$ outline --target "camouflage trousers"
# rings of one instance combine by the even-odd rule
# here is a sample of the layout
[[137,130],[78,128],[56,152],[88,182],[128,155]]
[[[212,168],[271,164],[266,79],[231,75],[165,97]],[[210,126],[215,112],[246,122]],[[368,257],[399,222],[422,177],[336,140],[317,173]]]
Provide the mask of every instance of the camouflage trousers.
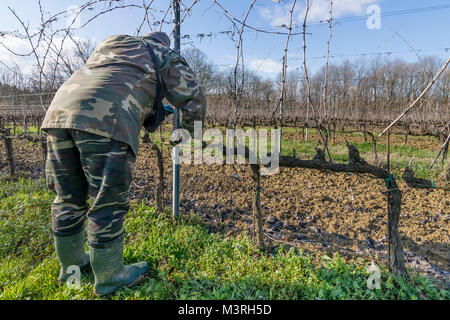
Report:
[[71,129],[52,129],[48,131],[47,140],[48,151],[45,171],[46,175],[46,185],[57,195],[51,207],[52,219],[52,231],[57,236],[69,236],[84,231],[86,217],[88,220],[87,226],[88,242],[92,246],[99,248],[106,247],[118,238],[123,236],[123,220],[129,209],[129,194],[135,157],[130,147],[124,143],[90,133]]

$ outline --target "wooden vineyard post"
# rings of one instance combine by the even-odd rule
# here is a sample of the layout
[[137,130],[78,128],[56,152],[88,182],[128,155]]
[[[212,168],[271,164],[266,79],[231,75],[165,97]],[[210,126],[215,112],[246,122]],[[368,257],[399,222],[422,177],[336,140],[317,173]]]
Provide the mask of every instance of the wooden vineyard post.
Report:
[[254,184],[253,191],[252,207],[253,211],[253,239],[255,243],[258,248],[263,249],[264,247],[263,228],[261,208],[260,197],[261,186],[260,179],[261,178],[260,169],[258,164],[251,164],[253,175],[253,180]]
[[446,158],[447,158],[449,147],[449,142],[447,139],[447,143],[445,145],[441,161],[442,166],[444,166]]
[[45,162],[47,159],[47,140],[45,138],[40,140],[40,145],[42,150],[43,156],[44,164],[45,166]]
[[387,227],[388,249],[388,263],[389,271],[403,276],[407,276],[407,272],[404,260],[403,251],[403,247],[401,237],[398,231],[398,221],[400,216],[401,206],[401,192],[396,182],[395,178],[390,171],[390,138],[391,132],[390,128],[387,132],[387,164],[388,178],[386,179],[387,197],[388,216]]
[[372,145],[372,154],[374,157],[376,165],[378,165],[378,157],[376,147],[376,141],[374,136],[372,132],[368,131],[367,130],[367,134],[371,137]]
[[10,173],[10,178],[13,179],[15,178],[14,157],[13,154],[13,150],[11,138],[7,136],[4,136],[3,138],[5,146],[7,159],[9,165]]
[[394,177],[390,176],[387,181],[388,197],[388,206],[389,210],[388,215],[388,227],[389,249],[389,270],[394,273],[400,275],[407,277],[408,276],[404,260],[403,250],[403,246],[399,231],[398,230],[398,223],[400,215],[401,207],[401,193]]
[[156,144],[151,141],[149,141],[150,144],[152,149],[156,152],[157,160],[158,172],[159,172],[157,184],[158,184],[155,195],[156,204],[158,212],[162,212],[164,203],[164,166],[162,153],[161,151]]
[[431,170],[433,167],[436,161],[439,157],[442,151],[444,150],[443,156],[442,159],[442,165],[444,165],[445,160],[447,152],[448,152],[448,148],[450,140],[450,133],[449,135],[444,143],[440,149],[439,153],[438,154],[431,164],[429,169]]
[[150,137],[149,132],[145,131],[143,136],[142,138],[142,142],[145,143],[149,143],[150,141]]

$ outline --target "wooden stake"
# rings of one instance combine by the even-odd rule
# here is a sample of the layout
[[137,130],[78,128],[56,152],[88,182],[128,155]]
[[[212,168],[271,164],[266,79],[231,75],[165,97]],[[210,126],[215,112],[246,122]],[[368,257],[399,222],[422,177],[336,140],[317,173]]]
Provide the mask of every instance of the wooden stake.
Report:
[[444,143],[440,149],[439,153],[438,154],[430,166],[430,168],[431,170],[434,165],[436,161],[439,157],[442,151],[443,150],[445,149],[449,142],[450,138],[450,133],[449,135]]
[[13,151],[12,142],[10,137],[5,136],[4,138],[3,136],[4,144],[5,144],[6,154],[10,170],[10,178],[13,179],[15,178],[15,174],[14,161]]

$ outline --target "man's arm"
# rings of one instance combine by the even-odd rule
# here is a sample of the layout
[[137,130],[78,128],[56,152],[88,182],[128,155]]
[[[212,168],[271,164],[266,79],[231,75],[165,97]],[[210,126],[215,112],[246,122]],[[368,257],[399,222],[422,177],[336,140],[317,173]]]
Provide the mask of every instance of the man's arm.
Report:
[[193,72],[183,58],[177,55],[171,62],[168,68],[162,72],[163,94],[171,104],[182,111],[182,128],[189,131],[192,137],[194,137],[194,121],[205,121],[207,104],[202,88],[199,84]]

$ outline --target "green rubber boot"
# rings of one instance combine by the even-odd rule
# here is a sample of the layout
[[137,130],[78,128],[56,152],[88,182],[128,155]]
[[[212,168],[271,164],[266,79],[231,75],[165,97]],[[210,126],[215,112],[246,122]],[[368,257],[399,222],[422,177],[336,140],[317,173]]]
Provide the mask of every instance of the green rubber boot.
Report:
[[98,248],[90,247],[90,252],[91,266],[95,277],[94,294],[102,296],[104,295],[108,295],[124,287],[131,287],[139,284],[144,280],[149,267],[148,263],[144,261],[125,266],[123,263],[123,248],[124,242],[122,236],[121,238],[106,248]]
[[84,248],[85,237],[84,236],[84,231],[79,233],[71,236],[62,237],[54,236],[54,238],[56,253],[61,265],[60,272],[58,279],[60,284],[64,284],[72,274],[72,272],[68,272],[68,268],[74,265],[79,267],[81,272],[88,271],[90,264],[90,258],[89,253],[85,253]]

